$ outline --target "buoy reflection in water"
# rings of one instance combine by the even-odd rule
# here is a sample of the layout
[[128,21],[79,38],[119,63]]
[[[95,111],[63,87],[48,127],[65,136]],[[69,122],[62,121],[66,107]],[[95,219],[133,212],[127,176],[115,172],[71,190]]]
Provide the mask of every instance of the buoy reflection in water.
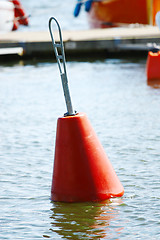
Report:
[[64,203],[54,202],[51,210],[53,213],[51,216],[51,231],[66,239],[105,239],[109,234],[109,238],[114,237],[114,233],[121,232],[121,226],[115,225],[114,230],[109,227],[117,222],[115,220],[119,218],[119,214],[118,209],[114,206],[123,204],[123,200],[119,198],[115,198],[101,203],[70,203],[72,204]]

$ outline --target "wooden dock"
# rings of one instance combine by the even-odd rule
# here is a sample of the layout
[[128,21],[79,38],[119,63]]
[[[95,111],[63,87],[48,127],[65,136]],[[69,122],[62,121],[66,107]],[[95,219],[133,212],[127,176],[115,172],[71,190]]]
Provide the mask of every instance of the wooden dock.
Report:
[[[67,56],[73,56],[76,58],[83,55],[88,57],[94,55],[102,54],[107,55],[107,53],[112,53],[131,52],[147,52],[149,49],[149,44],[155,43],[158,44],[160,43],[160,31],[157,27],[149,26],[140,26],[136,27],[117,28],[103,29],[98,29],[75,31],[62,31],[63,39],[65,50]],[[17,31],[3,34],[0,34],[0,59],[4,59],[4,56],[12,56],[12,58],[17,55],[23,58],[31,58],[36,56],[42,58],[46,56],[53,56],[53,50],[50,36],[49,31],[43,32],[21,32]],[[54,34],[56,41],[58,41],[58,36],[56,31]]]

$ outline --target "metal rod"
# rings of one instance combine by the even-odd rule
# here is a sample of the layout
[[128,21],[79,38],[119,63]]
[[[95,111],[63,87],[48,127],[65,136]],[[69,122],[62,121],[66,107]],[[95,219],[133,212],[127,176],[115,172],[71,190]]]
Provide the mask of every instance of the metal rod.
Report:
[[[74,110],[73,109],[71,99],[68,82],[66,69],[65,60],[65,56],[63,43],[61,29],[59,24],[55,17],[51,17],[49,20],[49,29],[52,41],[53,48],[55,53],[55,55],[58,65],[60,73],[62,84],[64,94],[67,110],[68,111],[66,115],[71,116],[69,115],[74,115],[76,114]],[[56,22],[58,28],[60,43],[56,43],[53,36],[51,26],[52,19],[53,20]],[[61,53],[62,54],[59,54],[58,49],[60,49]]]

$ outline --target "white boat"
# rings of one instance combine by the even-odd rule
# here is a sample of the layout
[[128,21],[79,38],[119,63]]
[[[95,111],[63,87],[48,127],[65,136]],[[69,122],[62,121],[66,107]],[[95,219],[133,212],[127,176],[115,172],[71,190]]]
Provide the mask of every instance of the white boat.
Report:
[[12,2],[4,1],[0,1],[0,32],[5,32],[12,31],[14,23],[14,4]]
[[29,23],[27,15],[26,15],[24,10],[21,4],[18,0],[9,0],[7,1],[3,0],[1,1],[0,2],[0,32],[6,32],[19,29],[18,28],[19,24],[28,26]]

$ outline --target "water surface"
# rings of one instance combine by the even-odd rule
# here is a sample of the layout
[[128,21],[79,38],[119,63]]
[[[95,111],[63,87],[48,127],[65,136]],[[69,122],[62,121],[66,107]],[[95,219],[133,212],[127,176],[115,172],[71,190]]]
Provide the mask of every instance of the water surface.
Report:
[[63,115],[66,111],[57,65],[53,62],[36,63],[28,62],[20,62],[10,66],[6,64],[0,66],[0,104],[1,108],[0,115],[0,184],[1,188],[0,201],[0,239],[119,239],[160,239],[160,233],[160,179],[159,175],[160,169],[160,151],[159,147],[160,137],[160,88],[155,88],[147,85],[145,73],[145,59],[108,59],[103,60],[72,62],[67,63],[68,74],[72,98],[74,107],[77,111],[86,113],[102,144],[125,190],[125,195],[121,198],[108,200],[101,203],[78,203],[74,204],[60,203],[51,203],[50,194],[57,118]]

